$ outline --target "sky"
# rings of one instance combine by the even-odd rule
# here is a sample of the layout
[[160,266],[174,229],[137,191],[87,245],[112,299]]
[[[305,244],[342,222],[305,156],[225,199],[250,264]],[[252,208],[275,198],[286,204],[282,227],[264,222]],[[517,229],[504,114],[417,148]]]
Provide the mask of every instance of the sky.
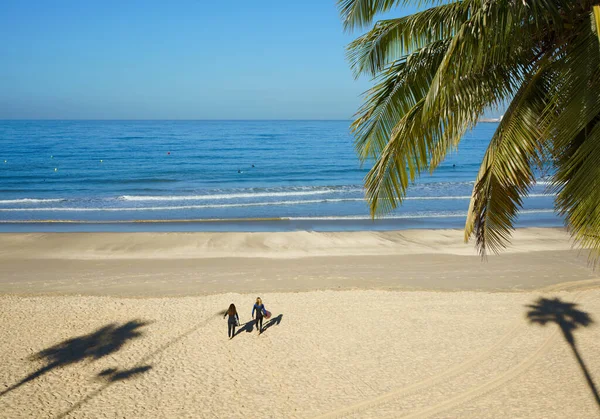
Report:
[[[335,0],[314,0],[292,1],[270,0],[251,1],[163,0],[85,0],[0,0],[0,119],[350,119],[361,104],[361,95],[371,84],[368,79],[354,80],[345,57],[345,47],[357,34],[344,33]],[[395,9],[393,16],[407,15],[415,10]]]

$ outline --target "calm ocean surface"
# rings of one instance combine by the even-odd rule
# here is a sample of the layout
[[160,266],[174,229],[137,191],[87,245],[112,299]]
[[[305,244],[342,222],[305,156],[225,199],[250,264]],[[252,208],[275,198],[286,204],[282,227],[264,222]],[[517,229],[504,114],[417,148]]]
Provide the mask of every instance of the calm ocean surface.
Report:
[[[458,154],[450,155],[433,176],[425,175],[412,187],[403,206],[382,220],[371,221],[362,186],[367,167],[361,168],[353,147],[353,139],[349,132],[349,121],[0,121],[0,231],[261,231],[305,229],[321,231],[420,228],[459,228],[463,226],[472,188],[482,157],[497,124],[483,123],[465,135]],[[519,226],[561,226],[563,221],[553,213],[553,196],[547,194],[543,179],[534,188],[519,219]],[[178,222],[136,223],[149,220]],[[222,221],[196,222],[217,219]]]

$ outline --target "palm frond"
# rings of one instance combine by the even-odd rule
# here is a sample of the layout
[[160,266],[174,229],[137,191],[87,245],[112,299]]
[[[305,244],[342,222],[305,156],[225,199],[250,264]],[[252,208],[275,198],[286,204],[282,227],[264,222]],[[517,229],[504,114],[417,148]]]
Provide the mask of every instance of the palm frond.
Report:
[[557,192],[556,206],[560,213],[564,215],[575,240],[584,246],[595,250],[590,254],[592,262],[597,262],[600,255],[600,167],[598,163],[600,159],[600,50],[598,40],[591,27],[573,42],[561,64],[560,79],[554,99],[560,102],[558,106],[561,112],[548,125],[548,132],[554,135],[554,139],[557,167],[554,179]]
[[506,246],[511,234],[518,211],[522,205],[522,197],[526,195],[535,178],[532,168],[536,155],[542,151],[542,134],[538,122],[545,108],[545,100],[549,87],[549,80],[545,66],[540,66],[532,76],[527,78],[509,106],[488,147],[475,183],[465,226],[465,241],[474,235],[479,252],[484,256],[488,250],[497,252]]
[[353,71],[356,77],[364,73],[374,77],[389,64],[416,50],[438,41],[450,39],[468,18],[470,1],[462,1],[439,6],[411,15],[401,18],[381,21],[377,22],[372,30],[354,40],[347,48],[347,56]]
[[448,41],[438,41],[416,51],[391,65],[379,76],[377,84],[367,92],[367,100],[358,112],[356,120],[351,127],[356,137],[356,146],[359,156],[363,162],[369,158],[375,158],[384,148],[392,134],[393,129],[401,118],[414,107],[419,100],[426,95],[431,78],[444,55]]
[[[439,102],[447,100],[452,94],[451,87],[456,79],[467,73],[476,73],[495,66],[509,64],[526,66],[520,70],[526,73],[530,70],[527,66],[543,55],[545,51],[540,49],[541,44],[566,36],[564,26],[568,26],[562,14],[573,7],[569,0],[542,0],[525,4],[512,1],[500,0],[492,2],[484,2],[478,7],[473,7],[469,18],[457,32],[432,82],[430,91],[425,103],[425,115],[436,112],[440,106]],[[546,7],[543,13],[532,13],[530,6],[537,10],[542,6]],[[561,22],[560,26],[555,24]]]
[[597,0],[539,0],[523,2],[512,0],[339,0],[338,5],[346,29],[355,29],[371,22],[377,14],[408,3],[432,6],[411,16],[378,22],[373,29],[348,46],[348,58],[355,75],[367,74],[376,78],[376,84],[370,91],[352,126],[359,155],[363,162],[374,158],[375,162],[365,180],[372,215],[390,211],[401,203],[411,182],[425,169],[433,170],[459,142],[465,130],[474,126],[484,110],[511,102],[488,147],[475,184],[465,227],[465,240],[474,236],[480,253],[499,250],[507,244],[524,197],[535,180],[534,168],[548,168],[546,159],[550,158],[555,170],[551,172],[557,194],[556,207],[564,216],[576,241],[595,249],[600,259],[600,90],[600,7]]
[[466,130],[474,128],[479,119],[487,109],[499,106],[507,100],[515,95],[522,81],[521,70],[513,65],[498,65],[476,73],[466,74],[458,78],[452,86],[448,86],[447,90],[448,94],[444,96],[444,101],[439,102],[439,107],[433,112],[423,110],[423,123],[431,124],[437,122],[443,124],[442,128],[446,133],[431,151],[430,169],[432,173],[443,160],[448,152],[456,149]]
[[[420,136],[419,130],[423,99],[421,99],[412,109],[403,116],[394,128],[392,136],[365,179],[366,195],[371,207],[371,212],[374,217],[378,213],[386,213],[397,207],[400,197],[404,196],[410,181],[414,180],[415,173],[423,168],[427,163],[427,138]],[[416,137],[420,140],[413,141]]]
[[339,12],[346,30],[352,30],[363,27],[371,23],[373,19],[377,14],[386,12],[398,6],[412,5],[417,7],[437,5],[448,2],[443,0],[338,0],[338,6]]
[[591,248],[590,261],[597,263],[600,252],[600,167],[598,163],[600,159],[600,114],[587,130],[581,132],[573,142],[567,165],[562,168],[557,176],[561,178],[568,177],[569,181],[563,184],[557,196],[557,206],[561,214],[565,216],[567,223],[576,242],[587,248]]
[[[497,66],[482,73],[464,76],[455,82],[455,103],[448,105],[457,111],[452,114],[435,115],[423,122],[423,100],[427,95],[430,81],[448,45],[446,41],[435,43],[438,47],[424,48],[400,62],[399,69],[392,65],[385,74],[390,76],[378,84],[363,109],[362,115],[353,123],[359,155],[363,161],[374,157],[376,161],[366,180],[368,198],[372,214],[378,214],[395,209],[403,200],[409,183],[414,181],[424,169],[433,170],[444,158],[447,152],[458,145],[466,130],[473,127],[485,110],[513,93],[517,89],[510,67]],[[415,121],[420,116],[421,121]]]

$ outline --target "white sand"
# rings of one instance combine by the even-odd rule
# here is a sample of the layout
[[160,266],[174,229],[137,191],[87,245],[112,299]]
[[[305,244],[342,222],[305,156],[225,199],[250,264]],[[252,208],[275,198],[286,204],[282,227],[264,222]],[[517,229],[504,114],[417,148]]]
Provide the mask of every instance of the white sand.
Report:
[[[170,235],[165,243],[157,236],[149,243],[132,234],[116,235],[50,235],[3,235],[0,239],[0,350],[0,417],[147,418],[327,417],[536,418],[596,418],[600,410],[572,350],[555,322],[540,326],[526,321],[527,306],[542,296],[580,304],[576,307],[598,321],[600,317],[600,291],[597,275],[586,267],[585,260],[572,252],[561,231],[536,229],[523,232],[523,243],[516,241],[512,252],[482,264],[477,257],[459,253],[440,254],[439,242],[450,241],[445,247],[456,246],[457,232],[423,232],[419,246],[432,246],[430,253],[403,254],[396,240],[397,255],[379,255],[365,244],[363,256],[352,256],[352,234],[332,246],[336,256],[299,256],[298,248],[305,246],[280,233],[267,234],[259,241],[273,243],[258,261],[239,255],[247,251],[238,243],[233,257],[191,257],[192,250],[165,252],[172,246],[186,248],[190,242],[206,242],[205,238]],[[272,325],[262,335],[244,330],[229,342],[226,335],[226,322],[217,313],[235,301],[244,322],[248,320],[257,289],[274,316],[282,315],[280,323]],[[593,380],[600,386],[600,328],[594,324],[574,330],[575,346]],[[282,253],[294,254],[294,259],[266,257],[265,253],[276,252],[275,242],[282,246]],[[279,284],[283,292],[272,292],[260,287],[260,283]],[[202,281],[190,274],[199,268],[211,271]],[[381,237],[389,239],[390,234],[358,234],[357,239]],[[196,296],[172,297],[180,287]],[[157,260],[144,256],[157,251],[169,259]],[[127,334],[117,327],[138,321]],[[243,293],[228,292],[236,282],[240,282]],[[55,348],[40,360],[33,355],[49,348]],[[337,283],[346,291],[323,290]],[[246,281],[237,274],[239,265],[248,277]],[[119,295],[149,296],[145,298],[123,298]],[[413,284],[401,280],[412,274]],[[118,294],[121,280],[125,293]],[[154,272],[163,263],[163,271]]]
[[[71,410],[71,417],[247,417],[259,412],[264,418],[313,417],[328,413],[353,413],[350,417],[483,417],[574,418],[597,417],[599,411],[567,344],[553,323],[545,327],[528,325],[524,318],[527,304],[534,302],[538,295],[531,293],[505,294],[360,291],[343,292],[320,291],[304,293],[264,295],[265,304],[276,315],[283,314],[280,324],[268,328],[262,336],[244,331],[228,342],[225,321],[215,314],[234,300],[242,310],[242,320],[248,320],[252,297],[234,294],[170,299],[120,299],[96,297],[2,297],[0,313],[2,324],[0,384],[13,385],[48,363],[27,359],[35,353],[72,337],[89,334],[107,324],[122,324],[137,319],[150,323],[137,329],[143,334],[126,342],[120,350],[96,360],[92,358],[56,368],[0,397],[1,417],[55,417]],[[593,377],[600,377],[600,332],[597,326],[576,332],[577,345]],[[552,294],[566,301],[579,300],[581,308],[597,318],[600,313],[600,291],[588,291],[583,294],[565,293]],[[141,367],[152,367],[147,371],[115,383],[98,378],[98,374],[109,367],[124,371]]]

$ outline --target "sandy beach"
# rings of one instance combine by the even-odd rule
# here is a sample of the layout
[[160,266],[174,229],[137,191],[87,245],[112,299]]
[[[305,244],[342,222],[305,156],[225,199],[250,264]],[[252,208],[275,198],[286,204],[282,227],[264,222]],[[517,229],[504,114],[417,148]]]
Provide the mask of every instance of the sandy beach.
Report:
[[[600,317],[600,275],[588,267],[586,254],[573,249],[563,229],[519,229],[508,251],[483,263],[471,245],[462,243],[462,230],[338,233],[94,233],[0,234],[0,417],[79,418],[114,417],[141,418],[172,417],[240,418],[248,416],[310,418],[320,417],[485,418],[594,418],[600,416],[600,329],[593,323]],[[251,327],[251,308],[257,294],[274,315],[261,336]],[[232,341],[227,338],[227,325],[221,314],[232,301],[238,305],[242,326]]]

